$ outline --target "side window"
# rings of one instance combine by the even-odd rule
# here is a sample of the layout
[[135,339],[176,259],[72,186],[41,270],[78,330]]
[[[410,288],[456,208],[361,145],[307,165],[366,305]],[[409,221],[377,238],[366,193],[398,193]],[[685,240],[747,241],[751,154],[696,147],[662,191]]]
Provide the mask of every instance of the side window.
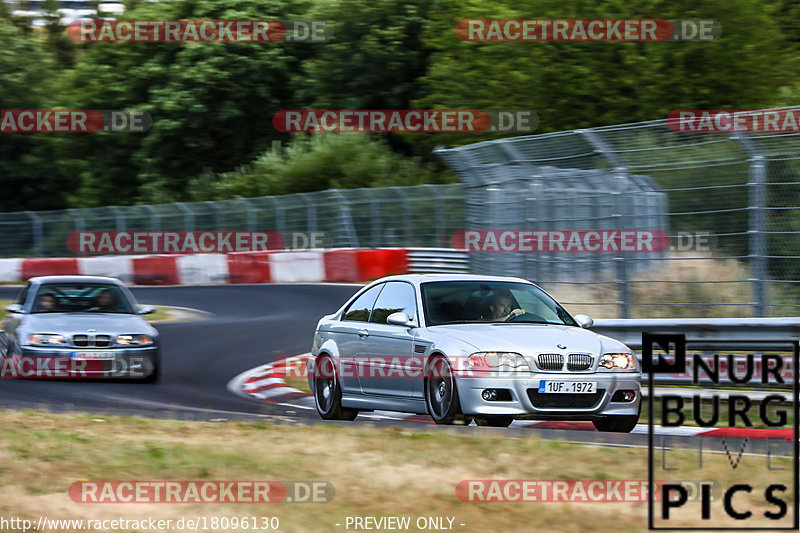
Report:
[[24,305],[26,299],[29,291],[30,289],[30,283],[28,283],[20,292],[17,297],[16,302],[16,303],[20,305]]
[[410,317],[416,316],[416,305],[415,290],[411,284],[403,282],[388,282],[378,298],[370,318],[370,322],[383,324],[387,324],[386,318],[390,315],[397,312],[404,312]]
[[371,311],[379,294],[385,285],[384,283],[371,288],[359,296],[347,309],[342,320],[351,321],[360,321],[365,322],[369,321]]

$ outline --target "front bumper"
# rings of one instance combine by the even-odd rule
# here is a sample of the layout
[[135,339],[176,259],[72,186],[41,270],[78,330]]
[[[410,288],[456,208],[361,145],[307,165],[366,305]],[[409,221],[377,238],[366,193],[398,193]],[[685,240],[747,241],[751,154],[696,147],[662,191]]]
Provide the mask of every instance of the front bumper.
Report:
[[[9,356],[3,359],[0,369],[0,377],[5,378],[116,378],[143,379],[153,374],[159,362],[159,346],[135,348],[107,348],[103,349],[60,347],[53,348],[22,346],[20,355]],[[92,359],[92,355],[103,357],[103,359]]]
[[[531,418],[547,420],[594,420],[610,415],[638,415],[641,399],[641,375],[637,372],[602,372],[577,374],[545,373],[527,373],[511,376],[493,376],[489,373],[482,376],[466,375],[455,372],[456,382],[462,412],[467,415],[511,415],[518,416],[527,415]],[[540,380],[596,382],[598,392],[593,395],[579,394],[538,394]],[[510,393],[510,400],[484,400],[482,394],[485,389],[505,390]],[[629,402],[611,401],[615,393],[624,390],[635,392],[635,398]]]

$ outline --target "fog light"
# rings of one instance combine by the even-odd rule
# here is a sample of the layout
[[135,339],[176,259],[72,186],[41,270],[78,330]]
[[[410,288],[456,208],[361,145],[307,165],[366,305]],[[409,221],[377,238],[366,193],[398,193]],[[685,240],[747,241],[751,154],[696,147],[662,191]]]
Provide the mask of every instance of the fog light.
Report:
[[636,399],[636,392],[631,390],[618,390],[611,398],[611,402],[623,402],[627,403],[631,402]]
[[495,401],[497,398],[497,392],[493,389],[486,389],[482,392],[482,396],[483,400],[488,401]]

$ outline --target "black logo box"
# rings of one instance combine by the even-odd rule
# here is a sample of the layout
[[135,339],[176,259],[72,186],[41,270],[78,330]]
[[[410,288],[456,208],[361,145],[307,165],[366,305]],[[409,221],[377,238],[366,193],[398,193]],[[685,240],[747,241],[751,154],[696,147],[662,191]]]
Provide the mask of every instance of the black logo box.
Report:
[[[653,487],[654,474],[653,470],[654,432],[653,410],[654,402],[654,375],[660,373],[684,372],[686,368],[686,344],[721,345],[728,344],[791,346],[793,355],[793,481],[793,500],[794,522],[792,526],[778,527],[673,527],[655,527],[654,514],[654,491],[648,491],[648,531],[797,531],[800,527],[800,420],[800,370],[797,365],[800,360],[800,343],[797,339],[785,340],[707,340],[687,341],[685,334],[657,334],[642,332],[642,357],[643,371],[647,373],[648,387],[648,484]],[[670,353],[670,345],[675,345],[674,360],[671,362],[660,356],[657,362],[653,363],[653,347],[658,346],[666,353]]]

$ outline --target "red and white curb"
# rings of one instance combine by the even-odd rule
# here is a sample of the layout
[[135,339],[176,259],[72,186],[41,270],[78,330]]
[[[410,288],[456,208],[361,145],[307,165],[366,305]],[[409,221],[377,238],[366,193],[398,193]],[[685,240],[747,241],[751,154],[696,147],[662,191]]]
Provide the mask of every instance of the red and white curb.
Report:
[[[287,385],[284,379],[288,375],[305,378],[306,361],[311,357],[310,353],[299,355],[277,359],[273,362],[248,370],[234,377],[227,385],[228,390],[237,395],[255,399],[286,407],[308,410],[317,410],[312,395]],[[653,433],[658,436],[692,436],[759,439],[793,440],[793,431],[788,429],[714,428],[706,428],[690,426],[667,427],[655,424]],[[591,422],[539,421],[516,420],[509,427],[582,431],[597,431]],[[434,423],[427,417],[387,411],[377,411],[369,413],[360,413],[359,418],[382,420],[401,420]],[[648,434],[648,424],[637,424],[631,434]]]
[[[228,390],[238,395],[255,399],[286,407],[316,411],[315,401],[312,395],[287,385],[284,379],[289,373],[293,376],[305,378],[306,361],[311,357],[310,353],[278,359],[273,362],[248,370],[234,377],[227,385]],[[369,413],[359,413],[359,418],[378,420],[401,420],[431,422],[431,420],[422,420],[414,415],[385,411],[376,411]]]

